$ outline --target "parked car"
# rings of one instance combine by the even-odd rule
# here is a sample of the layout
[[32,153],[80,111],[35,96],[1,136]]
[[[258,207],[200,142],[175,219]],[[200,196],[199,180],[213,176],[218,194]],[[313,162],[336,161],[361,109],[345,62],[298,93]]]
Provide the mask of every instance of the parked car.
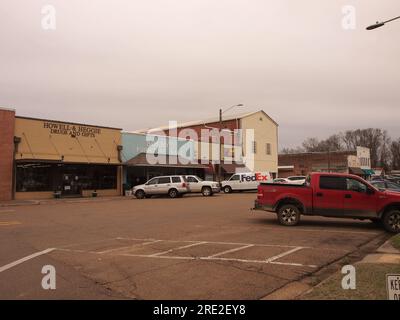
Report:
[[388,190],[398,192],[400,192],[400,185],[396,183],[390,182],[392,181],[382,180],[374,180],[376,181],[371,181],[371,184],[380,190]]
[[187,181],[189,185],[190,192],[195,193],[202,193],[204,197],[205,196],[210,196],[214,194],[215,193],[219,193],[220,191],[220,186],[218,182],[214,181],[205,181],[198,177],[199,176],[192,175],[188,175],[186,176],[185,176]]
[[273,180],[273,183],[289,183],[290,181],[288,179],[284,178],[277,178]]
[[190,190],[187,182],[185,176],[179,176],[163,176],[155,177],[151,179],[144,184],[133,187],[132,192],[134,196],[138,199],[148,198],[154,195],[167,195],[171,198],[176,198],[185,194],[189,192]]
[[382,223],[385,229],[390,232],[396,233],[400,233],[400,193],[389,191],[381,191],[363,179],[354,175],[334,173],[312,173],[307,179],[305,185],[275,184],[260,183],[254,209],[259,210],[263,210],[277,213],[278,219],[281,224],[287,226],[293,226],[298,224],[301,215],[313,215],[331,217],[363,219],[369,219],[375,222]]
[[233,175],[227,180],[221,182],[222,190],[226,193],[230,193],[234,191],[245,191],[256,190],[260,182],[273,182],[272,175],[268,172],[251,172],[249,173],[238,173]]
[[391,176],[390,177],[386,177],[385,180],[387,180],[393,183],[400,185],[400,178],[395,177]]
[[286,179],[288,179],[290,184],[300,184],[298,185],[304,184],[306,180],[306,176],[291,176]]

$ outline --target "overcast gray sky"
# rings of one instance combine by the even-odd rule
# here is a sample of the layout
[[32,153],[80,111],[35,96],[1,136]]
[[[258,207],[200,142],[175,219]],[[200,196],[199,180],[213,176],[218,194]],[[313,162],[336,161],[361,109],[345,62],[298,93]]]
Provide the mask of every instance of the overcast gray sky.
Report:
[[[263,109],[280,124],[280,147],[295,146],[309,136],[325,137],[339,130],[372,126],[387,129],[393,137],[400,137],[399,115],[400,99],[400,19],[374,31],[366,31],[364,27],[376,21],[400,15],[400,2],[395,0],[120,0],[0,0],[0,106],[13,107],[21,115],[120,127],[131,130],[167,124],[168,120],[188,121],[217,116],[219,107],[228,107],[237,103],[244,103],[247,107],[236,112]],[[44,30],[41,25],[42,5],[52,4],[56,10],[56,30]],[[356,27],[353,31],[342,28],[342,8],[346,4],[356,8]]]

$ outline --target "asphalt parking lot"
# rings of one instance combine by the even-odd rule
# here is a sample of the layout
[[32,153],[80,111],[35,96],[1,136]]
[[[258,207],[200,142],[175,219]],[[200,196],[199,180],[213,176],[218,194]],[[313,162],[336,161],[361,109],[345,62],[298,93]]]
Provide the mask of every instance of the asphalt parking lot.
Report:
[[[175,199],[160,198],[139,200],[121,198],[117,199],[71,200],[40,205],[0,207],[0,299],[219,299],[260,299],[295,281],[315,274],[347,256],[361,256],[366,253],[360,249],[369,244],[378,245],[390,236],[370,222],[312,217],[303,217],[300,225],[293,227],[279,226],[275,215],[250,210],[256,195],[252,193],[234,194],[221,194],[206,198],[196,195]],[[56,290],[44,290],[40,284],[44,276],[41,272],[43,265],[51,265],[56,268]]]

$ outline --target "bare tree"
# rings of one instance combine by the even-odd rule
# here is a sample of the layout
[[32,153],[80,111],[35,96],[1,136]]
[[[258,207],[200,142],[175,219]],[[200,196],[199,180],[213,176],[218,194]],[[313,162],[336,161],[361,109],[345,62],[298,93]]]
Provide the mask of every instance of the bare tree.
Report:
[[400,138],[396,141],[392,141],[390,147],[392,159],[391,164],[392,169],[399,170],[400,168]]
[[335,134],[324,140],[319,141],[318,138],[307,138],[302,144],[303,148],[308,152],[318,152],[337,151],[344,150],[344,147],[341,139],[341,135]]
[[[387,133],[384,134],[384,131],[381,129],[371,128],[366,129],[348,130],[340,134],[343,142],[345,145],[347,150],[355,150],[357,146],[366,147],[370,149],[371,163],[373,167],[377,166],[381,158],[380,151],[383,142],[382,141],[387,138]],[[385,159],[386,158],[387,154],[384,154]]]
[[279,152],[282,154],[287,154],[302,153],[306,151],[304,149],[300,147],[295,147],[297,148],[284,148]]
[[379,166],[384,167],[385,171],[389,170],[391,163],[391,152],[390,148],[391,140],[386,130],[384,130],[383,132],[382,130],[381,141],[380,146],[378,151],[379,153]]
[[317,137],[307,138],[302,144],[302,148],[283,149],[282,151],[288,153],[298,152],[300,150],[308,152],[322,152],[348,150],[356,150],[357,146],[365,147],[370,149],[371,165],[372,167],[381,166],[388,170],[390,166],[400,168],[400,157],[399,153],[400,147],[400,139],[396,141],[392,142],[386,130],[384,130],[377,128],[369,128],[365,129],[348,130],[331,136],[324,140],[320,141]]
[[315,152],[320,151],[319,148],[320,140],[319,142],[318,138],[312,137],[311,138],[307,138],[302,144],[302,146],[306,152]]

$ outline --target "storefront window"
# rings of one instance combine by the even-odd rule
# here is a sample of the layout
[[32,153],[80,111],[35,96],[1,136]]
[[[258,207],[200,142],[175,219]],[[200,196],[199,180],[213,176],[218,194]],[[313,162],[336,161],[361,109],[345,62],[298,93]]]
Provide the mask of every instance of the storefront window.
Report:
[[79,194],[84,190],[117,189],[117,166],[102,165],[56,164],[34,163],[17,164],[16,181],[16,192],[41,191],[61,191],[67,194]]
[[51,165],[41,164],[25,164],[17,166],[17,172],[16,187],[17,191],[25,192],[28,191],[51,191],[51,175],[50,173],[51,169]]

